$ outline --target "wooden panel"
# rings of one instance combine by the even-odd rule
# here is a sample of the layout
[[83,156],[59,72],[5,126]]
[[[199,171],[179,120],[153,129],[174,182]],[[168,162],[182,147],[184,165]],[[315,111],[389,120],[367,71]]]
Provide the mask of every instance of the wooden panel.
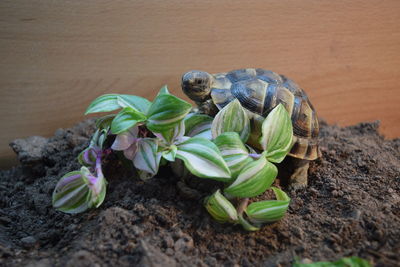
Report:
[[388,137],[400,136],[400,31],[400,1],[360,1],[280,0],[238,1],[227,0],[211,1],[154,0],[132,1],[105,1],[101,0],[73,1],[28,0],[14,1],[2,0],[0,4],[0,109],[2,125],[0,144],[0,162],[3,166],[12,153],[7,145],[14,138],[32,135],[51,135],[58,127],[68,127],[83,118],[82,113],[90,101],[98,95],[107,92],[128,93],[153,97],[160,86],[166,82],[180,97],[179,80],[182,73],[193,68],[216,72],[245,67],[261,67],[283,73],[295,80],[307,91],[320,116],[329,122],[347,125],[361,121],[382,120],[381,130]]

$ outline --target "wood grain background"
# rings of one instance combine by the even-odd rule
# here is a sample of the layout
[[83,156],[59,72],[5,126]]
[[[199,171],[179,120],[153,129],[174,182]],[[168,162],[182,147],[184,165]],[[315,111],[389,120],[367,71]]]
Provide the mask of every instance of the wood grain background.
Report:
[[320,116],[329,122],[347,125],[363,121],[382,120],[381,131],[389,138],[400,136],[400,1],[346,0],[327,1],[315,0],[266,0],[250,1],[221,0],[207,1],[181,0],[105,1],[101,0],[69,1],[32,0],[10,1],[2,0],[0,4],[0,111],[2,128],[0,134],[0,166],[9,165],[14,156],[8,145],[12,139],[34,135],[50,136],[58,127],[69,127],[83,118],[83,112],[91,100],[100,94],[113,92],[135,94],[152,98],[161,85],[168,84],[174,93],[182,96],[179,86],[180,74],[191,69],[200,69],[212,72],[218,72],[245,67],[261,67],[285,74],[299,83],[308,93]]

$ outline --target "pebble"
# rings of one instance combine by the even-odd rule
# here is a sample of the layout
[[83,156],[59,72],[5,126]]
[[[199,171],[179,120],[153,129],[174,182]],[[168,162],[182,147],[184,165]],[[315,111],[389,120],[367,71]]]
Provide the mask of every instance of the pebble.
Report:
[[362,212],[360,210],[356,209],[357,210],[352,211],[351,216],[353,219],[358,220],[360,219]]
[[22,244],[25,248],[29,248],[33,247],[36,243],[37,241],[35,237],[31,236],[26,236],[28,237],[21,238],[20,240]]
[[187,234],[183,234],[183,236],[176,241],[174,247],[176,252],[177,251],[187,251],[192,249],[194,245],[193,239],[188,235]]
[[168,236],[165,237],[163,241],[163,245],[165,248],[169,248],[174,247],[174,241],[172,237],[168,235]]
[[304,236],[304,231],[299,227],[294,227],[292,230],[292,231],[296,237],[297,237],[302,240]]
[[12,222],[10,218],[2,216],[0,218],[0,224],[7,225],[11,223]]

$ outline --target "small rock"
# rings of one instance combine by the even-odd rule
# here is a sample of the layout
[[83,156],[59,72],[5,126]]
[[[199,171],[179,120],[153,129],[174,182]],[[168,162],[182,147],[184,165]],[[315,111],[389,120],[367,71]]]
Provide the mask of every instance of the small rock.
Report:
[[1,216],[0,219],[0,224],[2,224],[6,226],[7,225],[11,223],[12,222],[10,218],[3,216]]
[[26,267],[49,267],[54,266],[49,259],[41,259],[43,260],[33,261],[31,262],[26,265]]
[[310,259],[308,258],[303,258],[301,261],[302,264],[310,264],[314,262]]
[[170,257],[163,253],[157,248],[150,245],[150,244],[143,240],[141,240],[139,245],[137,249],[140,259],[139,264],[136,265],[139,266],[149,266],[156,267],[171,266],[176,266],[176,262],[174,258]]
[[164,248],[170,248],[174,247],[174,241],[172,237],[168,235],[169,236],[166,236],[163,240],[163,244]]
[[252,247],[256,246],[256,242],[253,238],[249,238],[251,239],[246,240],[247,245],[251,247]]
[[176,241],[174,247],[175,251],[182,251],[182,252],[191,250],[193,248],[194,244],[193,240],[189,235],[185,234],[183,234],[183,236]]
[[72,255],[71,259],[66,263],[66,267],[100,267],[105,265],[102,262],[97,256],[90,252],[85,250],[80,250]]
[[10,145],[15,152],[18,156],[19,161],[23,164],[32,164],[41,161],[43,157],[43,151],[46,146],[48,142],[48,139],[40,136],[32,136],[25,139],[17,139],[10,143]]
[[32,236],[28,236],[20,239],[21,242],[23,247],[27,248],[31,248],[31,247],[35,246],[36,242],[37,242],[36,238],[35,238]]
[[294,227],[292,230],[292,231],[296,237],[302,240],[304,236],[304,231],[299,227]]
[[353,210],[350,215],[351,217],[352,218],[356,220],[359,220],[362,214],[362,212],[360,210],[356,209],[357,210]]

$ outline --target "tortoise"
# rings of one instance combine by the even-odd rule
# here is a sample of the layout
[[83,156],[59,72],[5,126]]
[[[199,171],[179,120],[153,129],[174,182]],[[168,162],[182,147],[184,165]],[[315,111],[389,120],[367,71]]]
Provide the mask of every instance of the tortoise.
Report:
[[[319,127],[317,115],[305,92],[293,81],[272,71],[256,68],[245,68],[224,73],[210,74],[203,71],[193,70],[186,73],[182,76],[182,89],[186,95],[198,105],[199,112],[213,116],[221,109],[236,98],[247,111],[251,120],[251,134],[247,143],[254,148],[261,149],[258,140],[261,134],[261,128],[262,122],[272,109],[280,103],[285,107],[291,117],[293,128],[293,137],[294,143],[289,154],[289,159],[285,159],[286,164],[285,170],[290,169],[285,181],[293,189],[304,188],[307,184],[307,174],[310,161],[319,157],[318,140]],[[289,162],[290,168],[286,167]],[[281,181],[282,176],[280,171]]]

